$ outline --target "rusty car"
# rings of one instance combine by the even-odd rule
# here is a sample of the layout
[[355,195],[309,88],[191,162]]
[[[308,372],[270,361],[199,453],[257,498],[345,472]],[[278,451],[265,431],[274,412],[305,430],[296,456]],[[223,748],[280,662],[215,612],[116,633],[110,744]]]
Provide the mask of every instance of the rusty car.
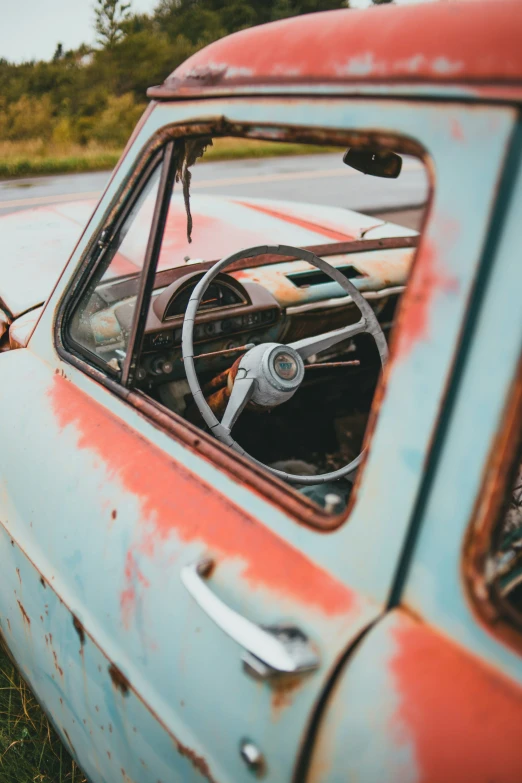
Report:
[[[0,220],[0,636],[73,757],[92,783],[196,781],[346,781],[518,783],[522,780],[522,505],[520,485],[522,393],[519,245],[522,214],[522,5],[516,0],[471,0],[311,14],[241,31],[199,50],[149,93],[150,101],[99,201],[77,201],[6,214]],[[223,138],[320,145],[336,150],[330,203],[316,203],[304,173],[300,200],[261,198],[252,190],[255,177],[244,177],[233,194],[202,193],[196,187],[209,146]],[[377,189],[396,186],[411,165],[425,172],[428,188],[416,226],[369,211],[347,209],[338,192],[371,181]]]

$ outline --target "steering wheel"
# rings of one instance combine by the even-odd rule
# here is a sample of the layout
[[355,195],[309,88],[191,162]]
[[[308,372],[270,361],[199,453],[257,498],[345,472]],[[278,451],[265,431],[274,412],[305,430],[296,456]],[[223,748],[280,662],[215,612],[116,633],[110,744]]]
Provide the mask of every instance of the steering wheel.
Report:
[[[231,436],[231,430],[247,403],[251,400],[258,407],[270,409],[290,399],[300,386],[305,374],[305,359],[356,335],[365,332],[371,334],[376,344],[383,368],[389,355],[386,340],[373,310],[359,291],[340,271],[309,251],[286,245],[267,245],[243,249],[215,263],[197,284],[189,300],[184,317],[182,332],[182,352],[187,380],[195,403],[212,434],[220,441],[280,478],[291,483],[312,485],[338,479],[355,471],[362,459],[363,453],[341,468],[324,474],[309,476],[290,474],[273,468],[257,460],[247,453]],[[254,257],[265,254],[289,256],[304,260],[323,271],[349,294],[361,313],[361,318],[357,323],[318,335],[305,338],[288,344],[268,343],[257,345],[246,352],[240,361],[228,403],[220,423],[207,403],[199,384],[194,365],[193,330],[197,310],[204,294],[212,280],[224,269],[238,260]]]

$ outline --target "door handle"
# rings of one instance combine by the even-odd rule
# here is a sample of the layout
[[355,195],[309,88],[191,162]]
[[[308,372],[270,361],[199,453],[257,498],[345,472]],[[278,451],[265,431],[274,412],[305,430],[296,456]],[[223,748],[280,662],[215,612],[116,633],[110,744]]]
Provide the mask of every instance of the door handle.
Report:
[[181,568],[181,580],[188,591],[201,608],[217,626],[245,650],[242,657],[246,670],[258,677],[265,678],[275,674],[293,674],[315,670],[319,665],[319,658],[310,645],[308,638],[296,627],[288,625],[260,626],[252,622],[229,607],[209,588],[204,578],[213,569],[214,561],[210,559],[203,559]]

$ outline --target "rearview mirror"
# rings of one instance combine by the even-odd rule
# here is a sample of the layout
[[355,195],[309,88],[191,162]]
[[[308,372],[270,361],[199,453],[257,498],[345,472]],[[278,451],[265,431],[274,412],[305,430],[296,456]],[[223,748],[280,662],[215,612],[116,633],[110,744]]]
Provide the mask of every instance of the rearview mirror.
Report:
[[367,149],[349,148],[345,153],[343,157],[343,162],[347,165],[365,174],[385,178],[397,178],[401,172],[402,166],[402,157],[393,152]]

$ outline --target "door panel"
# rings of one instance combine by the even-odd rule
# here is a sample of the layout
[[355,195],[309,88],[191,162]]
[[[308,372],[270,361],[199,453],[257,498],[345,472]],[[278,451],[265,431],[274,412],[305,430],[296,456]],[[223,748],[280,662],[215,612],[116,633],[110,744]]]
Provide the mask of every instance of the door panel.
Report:
[[[67,683],[61,689],[76,693],[75,713],[105,725],[133,724],[138,732],[150,732],[151,723],[158,722],[158,742],[143,750],[145,763],[153,769],[172,765],[172,742],[182,756],[206,759],[191,770],[196,780],[202,771],[215,780],[246,781],[251,775],[239,756],[239,740],[250,737],[266,753],[267,779],[288,780],[310,711],[344,647],[379,612],[379,607],[356,594],[188,468],[124,423],[117,413],[135,423],[139,417],[132,409],[84,376],[80,377],[104,396],[107,408],[76,387],[74,368],[66,379],[26,350],[19,350],[2,356],[2,368],[18,382],[2,388],[2,411],[17,407],[26,411],[22,429],[16,417],[1,421],[6,442],[24,454],[24,468],[9,460],[3,461],[2,523],[7,535],[14,541],[13,553],[6,563],[10,581],[3,586],[2,612],[11,618],[16,609],[19,591],[16,571],[26,552],[24,573],[31,572],[22,602],[34,639],[34,648],[26,647],[20,617],[13,629],[12,649],[43,703],[54,716],[57,696],[55,665],[47,655],[44,676],[34,673],[36,650],[46,649],[45,634],[51,630],[59,666],[67,670]],[[206,555],[218,563],[209,581],[213,591],[231,607],[256,624],[293,623],[309,637],[320,657],[320,670],[273,683],[259,682],[242,671],[241,648],[221,631],[194,602],[180,580],[180,569]],[[110,761],[95,751],[101,773],[94,774],[91,757],[94,752],[65,725],[82,766],[88,767],[93,780],[103,780]],[[52,606],[60,606],[60,620],[39,621],[52,592]],[[122,728],[119,763],[126,769],[129,750]],[[183,780],[190,780],[184,758],[174,765]],[[72,621],[84,628],[85,644],[81,645]],[[108,696],[92,707],[100,687]],[[171,744],[164,753],[163,731],[170,735]],[[128,700],[113,683],[124,682]],[[136,779],[149,781],[145,771]],[[48,587],[42,590],[40,575]]]
[[316,740],[307,782],[327,780],[331,783],[359,780],[365,783],[488,783],[519,783],[522,766],[522,689],[434,630],[401,610],[395,609],[369,631],[350,659],[330,695]]

